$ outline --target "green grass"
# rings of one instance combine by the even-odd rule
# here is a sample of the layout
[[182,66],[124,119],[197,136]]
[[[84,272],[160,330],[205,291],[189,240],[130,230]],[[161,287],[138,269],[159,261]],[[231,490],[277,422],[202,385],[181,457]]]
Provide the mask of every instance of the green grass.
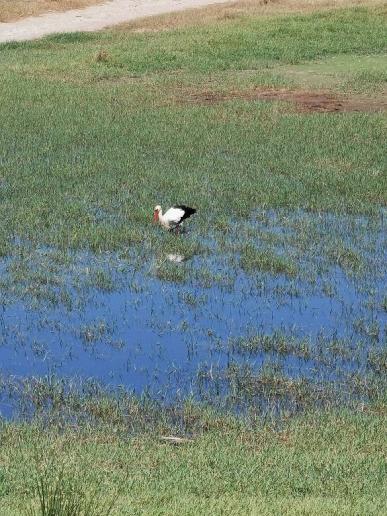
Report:
[[384,93],[386,86],[387,54],[367,54],[363,55],[345,54],[337,54],[332,56],[295,65],[278,65],[273,68],[277,73],[292,81],[295,85],[303,87],[312,87],[342,91],[350,93],[361,93],[365,94]]
[[[382,114],[302,115],[284,105],[238,100],[205,105],[195,100],[202,91],[246,91],[258,85],[295,85],[286,72],[286,66],[335,55],[375,55],[376,60],[385,49],[385,14],[381,8],[357,8],[299,16],[260,18],[244,17],[209,27],[183,29],[151,34],[138,34],[110,31],[98,34],[61,35],[30,43],[7,44],[0,47],[2,73],[0,80],[3,101],[0,107],[0,217],[1,253],[8,253],[13,236],[58,247],[89,247],[96,250],[133,246],[151,249],[161,244],[150,222],[155,203],[189,202],[199,208],[196,227],[204,230],[218,217],[226,215],[248,217],[255,208],[284,207],[364,213],[373,212],[386,203],[387,182],[385,171],[385,118]],[[102,47],[108,55],[103,61],[96,59]],[[380,77],[370,74],[367,80],[380,84]],[[360,79],[364,82],[364,67],[359,66]],[[209,208],[212,212],[212,220],[203,215]],[[341,80],[345,82],[351,76],[344,74]]]
[[62,489],[62,496],[73,499],[75,491],[82,498],[85,486],[99,499],[114,500],[113,514],[177,514],[187,515],[210,514],[338,514],[383,514],[386,504],[385,419],[376,413],[364,414],[316,414],[284,422],[280,428],[257,424],[253,430],[239,421],[187,411],[186,418],[201,417],[202,430],[192,435],[192,442],[176,446],[160,441],[160,435],[168,435],[169,429],[160,427],[136,437],[128,437],[115,431],[114,426],[98,431],[82,428],[64,431],[46,430],[34,424],[24,425],[6,424],[1,427],[0,513],[9,516],[23,513],[24,508],[38,505],[36,478],[43,478],[54,487],[59,479],[64,486],[73,486],[70,492]]
[[111,513],[115,500],[106,500],[106,493],[99,489],[92,493],[89,485],[83,483],[83,490],[80,479],[74,471],[73,467],[71,471],[66,471],[63,464],[59,469],[56,464],[44,467],[43,471],[39,471],[39,466],[37,466],[35,485],[31,492],[37,496],[38,503],[33,499],[30,504],[24,512],[27,516],[68,516],[75,515],[102,516],[107,516]]

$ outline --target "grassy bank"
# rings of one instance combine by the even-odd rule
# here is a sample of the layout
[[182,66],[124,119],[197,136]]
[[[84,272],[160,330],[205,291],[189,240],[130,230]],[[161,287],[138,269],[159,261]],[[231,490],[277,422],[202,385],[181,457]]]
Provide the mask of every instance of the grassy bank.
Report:
[[[43,429],[37,425],[4,424],[0,431],[1,443],[0,514],[22,514],[26,507],[37,506],[36,482],[39,478],[47,492],[56,485],[58,477],[64,496],[82,506],[90,502],[90,496],[99,509],[114,501],[113,514],[306,514],[382,514],[386,507],[385,417],[379,413],[347,414],[316,414],[284,422],[278,427],[257,424],[254,430],[235,420],[191,411],[185,413],[188,428],[200,420],[201,430],[191,434],[190,441],[175,445],[161,440],[159,436],[168,435],[171,429],[161,426],[136,436],[126,437],[113,426],[97,431],[85,428],[60,430]],[[87,514],[107,514],[103,510]]]

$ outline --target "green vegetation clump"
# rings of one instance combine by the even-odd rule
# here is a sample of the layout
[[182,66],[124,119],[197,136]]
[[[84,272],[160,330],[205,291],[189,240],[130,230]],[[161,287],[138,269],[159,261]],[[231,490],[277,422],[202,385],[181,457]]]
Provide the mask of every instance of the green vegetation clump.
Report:
[[269,250],[260,251],[255,246],[248,244],[242,249],[241,258],[241,267],[248,272],[251,272],[255,270],[277,274],[284,274],[290,276],[294,276],[297,272],[297,268],[290,260],[283,256],[280,256]]
[[270,353],[274,353],[282,355],[292,354],[301,358],[307,359],[311,357],[312,353],[310,347],[310,343],[304,340],[298,340],[278,333],[273,335],[258,334],[245,338],[232,339],[229,343],[229,345],[232,349],[242,353],[252,354],[261,352]]

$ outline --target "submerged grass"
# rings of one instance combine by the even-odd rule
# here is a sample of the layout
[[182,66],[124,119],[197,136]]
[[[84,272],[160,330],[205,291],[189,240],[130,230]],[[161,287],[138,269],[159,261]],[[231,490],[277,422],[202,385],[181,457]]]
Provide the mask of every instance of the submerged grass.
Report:
[[229,342],[229,346],[234,350],[243,353],[253,354],[261,352],[270,353],[277,353],[280,355],[292,354],[301,358],[308,359],[312,357],[312,352],[310,348],[310,344],[306,340],[302,341],[298,341],[287,336],[278,333],[274,335],[266,335],[262,334],[256,335],[246,338],[233,339]]
[[289,276],[293,276],[296,274],[297,270],[296,266],[290,260],[283,256],[279,256],[275,253],[269,250],[261,251],[252,245],[247,243],[246,246],[242,249],[241,258],[241,267],[248,272],[252,272],[256,270],[267,272],[274,274],[284,274]]

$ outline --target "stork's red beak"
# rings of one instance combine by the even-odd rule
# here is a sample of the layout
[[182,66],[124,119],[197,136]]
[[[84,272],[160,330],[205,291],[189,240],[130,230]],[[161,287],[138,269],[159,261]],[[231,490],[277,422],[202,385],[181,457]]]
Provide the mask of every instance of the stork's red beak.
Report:
[[154,213],[153,218],[153,222],[157,222],[159,218],[159,214],[158,211],[155,210]]

